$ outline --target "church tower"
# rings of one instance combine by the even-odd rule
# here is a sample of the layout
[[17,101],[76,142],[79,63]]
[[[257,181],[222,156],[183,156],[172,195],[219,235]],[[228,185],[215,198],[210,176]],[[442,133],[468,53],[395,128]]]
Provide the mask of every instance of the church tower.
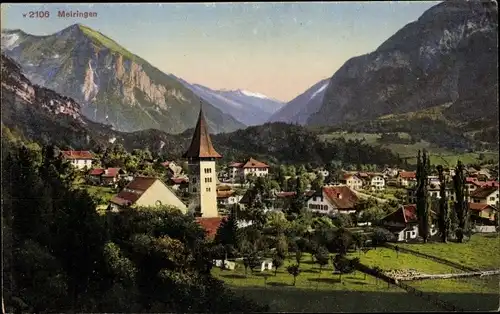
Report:
[[216,160],[222,157],[213,147],[205,118],[201,106],[200,108],[199,117],[195,128],[191,143],[187,151],[182,157],[188,160],[189,173],[189,192],[197,196],[195,206],[195,215],[200,216],[204,218],[209,217],[218,217],[217,200],[216,187],[217,189]]

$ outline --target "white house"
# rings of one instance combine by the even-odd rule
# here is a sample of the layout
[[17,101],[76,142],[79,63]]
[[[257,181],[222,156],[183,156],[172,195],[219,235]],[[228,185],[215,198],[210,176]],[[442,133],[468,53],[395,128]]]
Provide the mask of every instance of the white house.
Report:
[[257,177],[264,176],[268,175],[269,170],[269,166],[266,164],[250,157],[247,161],[243,162],[236,162],[232,163],[228,166],[229,170],[230,179],[241,182],[244,182],[248,175],[252,175]]
[[320,213],[332,215],[339,213],[343,213],[347,214],[355,212],[355,206],[358,201],[358,198],[354,192],[347,186],[325,186],[320,190],[309,196],[306,203],[309,210]]
[[407,187],[415,183],[416,181],[416,173],[414,172],[406,171],[402,171],[398,173],[397,177],[397,181],[398,185],[403,187]]
[[[428,196],[432,198],[441,199],[440,188],[439,186],[428,186]],[[416,203],[416,187],[412,186],[414,187],[408,187],[406,188],[407,192],[407,199],[409,203]],[[453,189],[447,187],[445,190],[445,194],[447,199],[453,201],[454,201],[456,196],[453,190]]]
[[[418,221],[416,211],[416,204],[410,204],[408,205],[403,205],[395,211],[382,219],[383,225],[384,227],[394,234],[397,242],[417,240],[419,235],[418,232]],[[432,224],[430,230],[430,235],[433,236],[437,234],[438,232],[437,228]],[[435,213],[431,211],[431,215],[435,215]]]
[[217,193],[217,203],[220,205],[227,205],[225,206],[236,204],[242,199],[242,196],[240,195],[235,194],[235,192],[231,190],[218,190]]
[[370,188],[374,190],[384,190],[385,188],[385,180],[382,175],[371,175],[370,178]]
[[362,189],[363,183],[363,181],[355,175],[351,174],[344,174],[342,180],[341,178],[341,183],[347,186],[352,189],[357,190]]
[[478,188],[473,192],[470,194],[471,202],[472,203],[481,203],[493,206],[497,208],[498,208],[499,204],[499,191],[498,187],[490,186],[485,186]]
[[82,169],[86,167],[89,169],[92,167],[93,156],[91,152],[87,151],[61,151],[62,157],[66,160],[70,162],[73,166],[79,169]]

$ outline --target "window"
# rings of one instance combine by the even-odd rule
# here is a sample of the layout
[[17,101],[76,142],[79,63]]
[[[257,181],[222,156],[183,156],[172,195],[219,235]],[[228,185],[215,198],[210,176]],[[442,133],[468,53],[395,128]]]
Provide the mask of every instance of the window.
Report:
[[195,184],[196,182],[196,177],[193,177],[192,179],[192,183]]
[[195,188],[193,188],[193,193],[196,193],[197,191],[197,189]]
[[209,188],[208,186],[206,189],[206,192],[210,192],[211,190],[210,186]]
[[204,168],[204,173],[207,174],[212,173],[212,168]]
[[493,196],[488,199],[491,201],[495,201],[495,197]]
[[205,183],[211,183],[212,182],[212,178],[210,177],[206,178],[205,179]]

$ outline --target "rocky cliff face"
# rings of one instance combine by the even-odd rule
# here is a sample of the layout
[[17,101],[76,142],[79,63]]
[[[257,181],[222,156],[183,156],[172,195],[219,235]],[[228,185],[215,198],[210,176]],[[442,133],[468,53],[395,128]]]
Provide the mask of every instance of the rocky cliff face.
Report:
[[461,124],[466,128],[482,128],[496,125],[498,112],[498,99],[496,93],[498,89],[497,60],[498,13],[496,3],[483,1],[445,1],[429,9],[416,21],[407,25],[386,41],[374,52],[348,60],[332,77],[320,109],[307,120],[309,125],[333,125],[348,121],[356,121],[373,119],[384,115],[418,111],[448,103],[452,104],[444,113],[447,118]]
[[[175,78],[160,71],[142,59],[134,55],[106,36],[87,27],[75,24],[55,34],[48,36],[32,36],[18,30],[2,32],[2,48],[5,54],[11,57],[21,65],[27,76],[32,82],[73,98],[82,104],[82,113],[93,121],[110,124],[117,130],[128,131],[155,128],[171,133],[179,133],[195,125],[200,103],[199,97],[195,95]],[[231,131],[244,126],[238,121],[207,103],[205,110],[211,129],[215,132]]]

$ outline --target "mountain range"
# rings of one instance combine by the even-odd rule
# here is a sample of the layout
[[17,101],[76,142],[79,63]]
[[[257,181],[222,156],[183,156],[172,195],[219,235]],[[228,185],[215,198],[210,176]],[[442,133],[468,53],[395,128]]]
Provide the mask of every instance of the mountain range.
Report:
[[[368,120],[385,119],[390,115],[425,112],[432,110],[439,112],[439,116],[433,119],[441,119],[447,124],[473,135],[479,132],[498,132],[498,126],[498,9],[495,1],[444,1],[429,9],[416,21],[408,24],[380,45],[374,52],[349,59],[330,79],[320,105],[309,101],[309,94],[319,86],[324,87],[323,80],[289,103],[273,116],[270,121],[297,122],[312,126],[324,125],[329,127],[348,123],[361,124]],[[295,116],[301,112],[305,113],[299,118]]]
[[[27,34],[20,30],[2,30],[2,52],[20,64],[27,77],[35,84],[51,89],[80,103],[82,114],[93,121],[111,125],[114,129],[122,131],[134,131],[153,128],[172,133],[180,133],[195,124],[200,104],[200,98],[176,78],[159,70],[144,60],[130,52],[108,37],[83,25],[75,24],[54,34],[46,36],[36,36]],[[210,129],[214,132],[229,132],[246,126],[205,101],[204,109]]]
[[284,106],[285,104],[262,94],[245,90],[213,90],[207,87],[197,84],[192,84],[180,78],[178,78],[185,86],[192,90],[195,94],[211,104],[225,113],[230,115],[247,126],[264,124],[271,115]]
[[[23,74],[20,66],[12,59],[1,54],[1,71],[2,148],[8,149],[12,142],[35,142],[43,145],[52,144],[64,149],[91,150],[95,152],[120,144],[129,151],[136,149],[149,149],[153,154],[166,156],[170,159],[180,158],[187,148],[193,133],[193,129],[189,129],[180,134],[168,134],[160,130],[152,129],[133,132],[122,132],[114,130],[109,126],[91,121],[81,113],[81,106],[73,99],[61,95],[54,91],[34,84]],[[401,159],[389,150],[375,147],[357,142],[347,142],[342,139],[327,143],[323,141],[313,132],[301,126],[282,123],[267,123],[230,133],[220,133],[212,136],[213,143],[226,162],[233,160],[242,160],[251,156],[272,163],[306,163],[323,164],[334,158],[347,163],[391,164],[396,165],[402,163]]]
[[267,122],[280,122],[297,123],[301,125],[305,125],[309,116],[319,110],[323,102],[324,95],[329,83],[329,79],[323,79],[289,102],[283,107],[269,118]]
[[[326,126],[349,131],[376,133],[387,132],[401,132],[414,133],[417,126],[425,122],[426,127],[418,132],[420,138],[440,140],[440,144],[464,148],[460,143],[466,139],[487,143],[498,142],[498,50],[498,10],[495,1],[444,1],[430,8],[416,21],[409,23],[384,42],[373,52],[351,58],[329,78],[320,81],[286,104],[257,93],[241,90],[213,90],[202,85],[189,83],[181,78],[162,72],[146,61],[133,54],[108,37],[83,25],[76,24],[49,36],[36,36],[27,34],[20,30],[2,30],[2,51],[20,65],[27,78],[35,84],[71,98],[81,105],[81,115],[91,121],[110,125],[113,130],[129,132],[154,128],[169,133],[181,133],[195,125],[201,99],[211,133],[229,132],[249,126],[278,121],[303,125],[310,127]],[[448,134],[442,142],[439,134]]]

